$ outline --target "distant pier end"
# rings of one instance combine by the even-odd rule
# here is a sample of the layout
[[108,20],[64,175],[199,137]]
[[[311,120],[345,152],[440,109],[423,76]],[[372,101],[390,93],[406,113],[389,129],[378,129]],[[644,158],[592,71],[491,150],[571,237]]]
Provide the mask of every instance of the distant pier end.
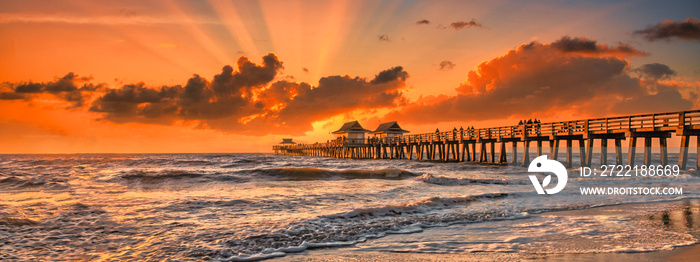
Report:
[[[380,159],[405,159],[477,162],[499,164],[520,164],[527,166],[530,161],[530,147],[535,145],[538,156],[542,154],[543,142],[548,142],[550,158],[557,160],[559,153],[560,142],[565,142],[565,166],[573,167],[573,148],[576,141],[579,154],[578,165],[583,166],[591,166],[594,140],[600,141],[601,148],[600,161],[602,165],[608,164],[607,153],[609,147],[615,147],[615,165],[629,164],[633,166],[637,152],[637,140],[642,138],[644,142],[643,157],[644,165],[651,165],[653,140],[658,141],[660,163],[668,166],[668,139],[674,134],[681,138],[678,164],[681,169],[687,168],[690,137],[696,137],[698,152],[700,148],[700,110],[670,112],[544,123],[524,123],[518,125],[477,129],[471,128],[441,132],[418,134],[410,134],[395,122],[382,123],[375,131],[364,129],[358,121],[347,122],[338,130],[334,132],[336,139],[322,143],[307,144],[285,143],[286,139],[281,143],[272,147],[276,154],[291,155],[322,156],[341,158]],[[627,160],[623,161],[622,140],[628,140]],[[518,147],[523,147],[522,161],[518,160]],[[700,154],[696,153],[697,163],[695,168],[700,169]],[[509,161],[506,148],[507,144],[511,145]],[[608,140],[614,142],[609,146]]]

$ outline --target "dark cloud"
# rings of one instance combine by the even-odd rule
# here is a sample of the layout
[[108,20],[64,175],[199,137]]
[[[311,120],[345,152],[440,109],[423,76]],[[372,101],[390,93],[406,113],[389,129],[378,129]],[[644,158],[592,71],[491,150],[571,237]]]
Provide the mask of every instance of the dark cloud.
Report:
[[274,54],[271,53],[263,57],[263,64],[260,66],[253,63],[246,57],[240,57],[237,62],[238,71],[234,73],[231,66],[225,66],[222,73],[215,76],[211,84],[213,91],[220,95],[231,94],[235,94],[241,90],[238,90],[242,87],[246,89],[244,93],[249,93],[251,88],[266,84],[273,80],[279,70],[283,69],[282,64]]
[[196,121],[202,127],[243,134],[258,135],[275,134],[300,134],[312,130],[311,123],[339,114],[359,109],[381,108],[401,104],[404,99],[401,92],[408,74],[399,66],[380,72],[370,81],[363,78],[344,76],[332,76],[320,78],[317,88],[305,83],[290,82],[286,80],[273,82],[283,64],[272,54],[263,57],[263,65],[256,65],[243,56],[237,64],[237,70],[230,66],[223,67],[222,72],[214,76],[211,82],[198,75],[191,77],[185,86],[165,86],[158,88],[149,88],[142,83],[123,86],[117,89],[110,90],[93,102],[89,110],[103,114],[102,119],[118,123],[131,122],[162,124],[171,124],[179,120]]
[[297,135],[313,130],[311,123],[340,114],[348,113],[358,109],[371,109],[400,106],[405,102],[402,92],[408,75],[400,65],[380,72],[370,79],[346,76],[331,76],[320,78],[318,86],[314,87],[307,83],[299,83],[280,75],[284,64],[272,53],[262,57],[262,63],[257,64],[244,57],[238,59],[235,68],[227,65],[209,81],[205,78],[195,74],[183,85],[151,87],[143,83],[127,84],[111,89],[102,84],[96,85],[89,83],[90,79],[71,73],[47,83],[0,83],[0,100],[30,100],[43,95],[51,95],[71,103],[73,108],[81,107],[90,112],[101,114],[98,120],[119,123],[131,122],[168,125],[183,122],[194,123],[200,127],[241,134],[254,135],[280,134]]
[[336,115],[349,112],[358,109],[367,109],[393,107],[403,104],[404,100],[401,90],[405,87],[405,78],[409,75],[400,67],[395,67],[378,74],[371,82],[363,78],[344,76],[332,76],[320,78],[318,87],[312,88],[307,84],[283,82],[273,84],[273,88],[277,85],[284,86],[283,92],[277,97],[284,97],[291,93],[299,93],[289,101],[284,108],[275,113],[270,113],[268,117],[257,119],[255,126],[282,126],[286,131],[299,133],[313,129],[310,124],[314,121],[322,120]]
[[430,24],[430,21],[426,19],[423,19],[418,21],[415,23],[419,25],[426,24]]
[[[92,112],[106,113],[103,117],[105,119],[120,123],[125,122],[162,122],[161,118],[166,115],[173,116],[176,112],[176,107],[173,100],[182,89],[180,86],[169,87],[165,86],[158,89],[147,88],[143,83],[125,85],[118,89],[112,89],[108,91],[102,96],[98,98],[94,101],[89,109]],[[153,121],[147,120],[152,119]]]
[[447,60],[445,61],[440,62],[439,67],[440,70],[450,70],[452,69],[457,65],[452,62]]
[[70,108],[82,107],[86,100],[90,96],[89,92],[101,90],[106,87],[102,84],[97,84],[89,83],[92,77],[81,77],[71,72],[62,77],[57,78],[53,81],[40,83],[31,82],[12,85],[11,90],[0,93],[0,100],[16,100],[20,99],[31,100],[33,96],[45,93],[51,94],[60,99],[71,103]]
[[105,94],[94,101],[89,110],[93,112],[105,113],[102,118],[112,121],[121,122],[168,123],[177,119],[192,120],[199,120],[216,119],[244,115],[255,110],[256,105],[251,101],[256,92],[269,84],[283,67],[281,61],[273,54],[268,54],[262,58],[262,65],[257,65],[245,57],[240,57],[237,62],[237,72],[230,66],[224,66],[220,74],[215,75],[211,83],[199,75],[195,75],[189,79],[185,86],[164,86],[157,89],[146,87],[143,83],[137,84],[125,85],[118,89],[110,90]]
[[646,64],[634,70],[638,73],[643,77],[655,80],[661,79],[665,79],[675,75],[677,73],[666,65],[659,63],[653,63],[649,64]]
[[[561,47],[554,44],[563,42],[559,40],[551,44],[532,43],[524,44],[500,57],[479,64],[476,69],[469,72],[466,81],[457,88],[458,94],[454,96],[432,96],[424,97],[390,113],[382,118],[394,119],[410,123],[437,123],[435,122],[501,119],[519,115],[534,115],[547,114],[552,110],[562,109],[591,114],[634,113],[650,112],[655,109],[676,110],[688,110],[693,103],[680,95],[679,87],[659,87],[659,83],[647,81],[630,75],[629,62],[612,52],[600,52],[595,57],[579,52],[562,52]],[[659,98],[654,108],[643,106],[654,98]],[[595,48],[587,47],[589,51],[605,50],[597,44]]]
[[627,44],[623,44],[621,43],[615,46],[610,46],[603,44],[598,44],[596,40],[592,40],[581,37],[572,38],[568,36],[565,36],[560,39],[551,43],[552,47],[563,52],[575,52],[599,55],[599,54],[608,55],[619,55],[623,56],[627,55],[631,56],[636,55],[645,55],[646,53],[637,50],[633,47]]
[[26,83],[28,84],[23,84],[16,87],[14,92],[19,93],[40,93],[44,92],[44,87],[45,85],[41,83]]
[[472,20],[468,22],[462,21],[453,22],[449,25],[452,27],[456,30],[458,30],[462,29],[466,27],[481,27],[483,26],[474,19],[472,19]]
[[620,114],[631,114],[655,112],[663,112],[685,110],[692,108],[693,104],[690,100],[684,99],[678,90],[672,89],[668,89],[654,94],[648,94],[630,98],[617,104],[612,107],[613,111]]
[[379,36],[378,35],[378,39],[381,41],[389,41],[389,39],[388,35],[384,34]]
[[9,92],[0,92],[0,100],[17,100],[28,99],[26,98],[28,97],[21,93]]
[[380,84],[394,81],[398,80],[403,81],[408,77],[408,73],[402,69],[404,68],[400,66],[398,66],[387,70],[385,70],[376,75],[374,79],[369,82],[372,84]]
[[669,40],[673,38],[689,41],[700,41],[700,20],[693,18],[689,18],[681,22],[666,20],[655,25],[649,26],[642,30],[635,31],[634,34],[640,35],[645,39],[649,41],[653,41],[662,39]]

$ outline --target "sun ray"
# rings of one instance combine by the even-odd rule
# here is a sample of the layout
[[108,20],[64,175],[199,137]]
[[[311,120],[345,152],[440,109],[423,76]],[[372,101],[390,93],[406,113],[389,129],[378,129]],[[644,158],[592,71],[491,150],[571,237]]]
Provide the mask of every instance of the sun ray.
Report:
[[243,50],[240,50],[248,56],[256,58],[262,56],[261,52],[258,48],[250,32],[246,26],[247,22],[243,20],[239,14],[239,9],[230,1],[209,0],[208,3],[219,17],[229,32],[236,40]]
[[220,41],[215,41],[215,39],[201,28],[202,25],[196,23],[194,18],[175,2],[167,2],[166,6],[176,15],[188,23],[183,25],[192,36],[192,38],[209,51],[209,55],[221,65],[226,65],[231,64],[236,61],[226,53],[220,45]]

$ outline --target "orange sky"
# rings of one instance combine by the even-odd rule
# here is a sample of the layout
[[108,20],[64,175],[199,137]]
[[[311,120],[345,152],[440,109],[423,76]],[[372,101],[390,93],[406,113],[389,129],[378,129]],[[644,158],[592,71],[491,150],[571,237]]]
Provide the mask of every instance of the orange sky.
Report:
[[493,1],[485,2],[377,1],[135,1],[103,2],[83,1],[0,1],[0,153],[195,152],[270,152],[270,146],[287,136],[305,142],[326,141],[343,122],[357,119],[370,130],[382,122],[398,120],[402,127],[416,133],[462,126],[488,127],[515,124],[519,119],[537,117],[549,121],[660,111],[697,109],[700,80],[700,40],[690,34],[663,35],[664,31],[683,21],[695,26],[700,5],[695,1],[666,3],[651,1],[605,3]]

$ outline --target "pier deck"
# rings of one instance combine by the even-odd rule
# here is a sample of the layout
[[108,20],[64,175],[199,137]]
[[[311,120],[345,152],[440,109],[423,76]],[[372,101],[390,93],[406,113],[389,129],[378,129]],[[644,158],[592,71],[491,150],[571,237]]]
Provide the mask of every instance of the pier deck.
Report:
[[[573,149],[575,140],[579,153],[581,166],[591,166],[593,146],[595,140],[601,141],[601,164],[608,164],[607,157],[608,140],[614,140],[612,145],[615,149],[615,164],[623,164],[634,165],[638,138],[644,138],[643,161],[646,166],[651,164],[653,140],[657,140],[660,151],[660,161],[662,165],[668,165],[667,140],[674,134],[681,138],[678,164],[682,170],[687,167],[689,138],[695,136],[700,153],[700,110],[670,112],[578,120],[484,128],[417,134],[409,134],[388,138],[369,137],[365,139],[337,139],[325,142],[309,144],[277,145],[273,146],[274,154],[320,156],[343,158],[393,159],[407,159],[453,161],[464,161],[503,164],[507,163],[529,165],[530,159],[530,147],[536,146],[538,156],[542,154],[543,142],[548,142],[550,158],[557,160],[561,141],[565,141],[565,165],[570,168],[573,164]],[[623,160],[622,140],[628,140],[627,162]],[[518,147],[523,149],[522,160],[518,160]],[[510,160],[508,160],[507,144],[511,145]]]

